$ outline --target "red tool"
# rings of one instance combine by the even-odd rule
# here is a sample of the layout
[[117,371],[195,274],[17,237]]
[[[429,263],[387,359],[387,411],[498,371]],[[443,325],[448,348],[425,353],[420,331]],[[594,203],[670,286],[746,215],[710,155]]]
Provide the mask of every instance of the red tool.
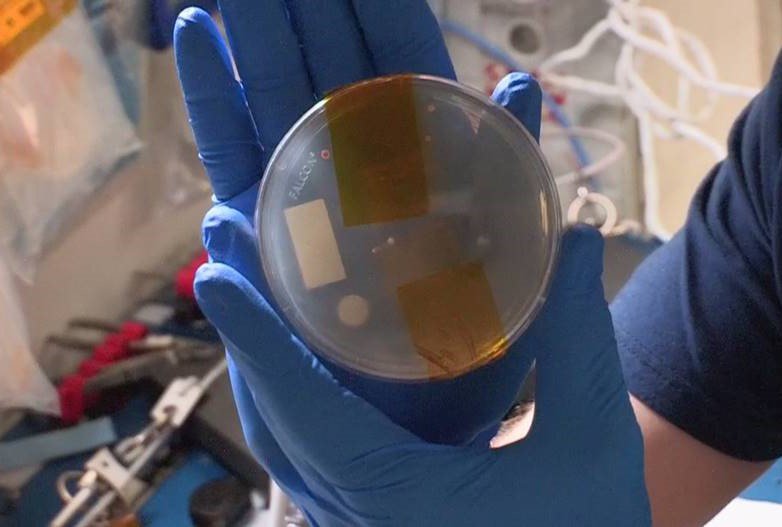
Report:
[[85,395],[84,388],[87,380],[95,376],[108,366],[128,358],[133,352],[132,344],[142,340],[148,335],[148,329],[145,325],[134,322],[127,322],[118,326],[114,326],[87,324],[98,329],[113,331],[106,335],[102,342],[94,346],[92,356],[81,363],[77,372],[63,379],[58,388],[62,420],[67,424],[74,424],[82,418],[86,410],[98,402],[97,394]]
[[208,262],[208,256],[205,250],[203,251],[190,262],[179,270],[175,278],[175,290],[178,297],[195,302],[194,283],[195,275],[199,267]]
[[505,66],[496,62],[491,62],[485,67],[484,71],[486,79],[485,91],[490,97],[499,83],[511,71]]

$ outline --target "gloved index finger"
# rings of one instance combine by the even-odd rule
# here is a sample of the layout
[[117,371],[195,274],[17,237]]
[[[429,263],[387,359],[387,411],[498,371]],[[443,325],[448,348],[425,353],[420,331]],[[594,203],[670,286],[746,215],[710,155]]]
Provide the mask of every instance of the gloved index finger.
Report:
[[220,264],[209,264],[199,269],[196,279],[195,290],[201,308],[235,352],[234,357],[264,414],[267,423],[280,445],[293,462],[305,463],[325,475],[346,483],[345,478],[363,476],[354,472],[356,462],[376,453],[389,452],[398,444],[415,444],[421,442],[414,435],[398,426],[369,404],[338,384],[331,374],[289,330],[265,300],[246,279],[230,267]]
[[300,43],[288,17],[283,0],[220,0],[219,4],[235,61],[265,154],[266,159],[271,156],[279,141],[290,128],[315,102],[314,92],[300,47]]

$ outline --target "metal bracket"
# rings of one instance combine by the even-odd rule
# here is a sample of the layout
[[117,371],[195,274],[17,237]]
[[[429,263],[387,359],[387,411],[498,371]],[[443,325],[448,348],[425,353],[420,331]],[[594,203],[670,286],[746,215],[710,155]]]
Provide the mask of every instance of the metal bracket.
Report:
[[203,389],[196,377],[175,379],[169,386],[157,403],[150,414],[153,420],[157,423],[161,423],[168,422],[178,429],[185,422],[199,401],[203,393]]
[[147,489],[147,485],[133,476],[113,455],[107,448],[102,448],[85,464],[86,468],[95,472],[100,478],[103,481],[113,488],[126,504],[130,504],[137,498]]

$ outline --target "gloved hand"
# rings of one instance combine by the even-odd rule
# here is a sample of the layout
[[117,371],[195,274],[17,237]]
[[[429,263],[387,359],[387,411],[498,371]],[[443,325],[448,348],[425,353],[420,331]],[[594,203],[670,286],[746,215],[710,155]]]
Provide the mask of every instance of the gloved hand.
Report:
[[[204,239],[213,261],[198,272],[196,291],[202,309],[221,332],[227,348],[236,399],[249,444],[265,467],[304,510],[314,525],[613,525],[649,525],[650,519],[643,479],[642,440],[626,395],[601,282],[602,245],[594,230],[569,231],[563,243],[561,261],[547,304],[536,321],[502,360],[454,381],[417,385],[387,383],[356,377],[313,356],[267,303],[268,290],[260,270],[252,222],[259,176],[276,142],[319,95],[343,83],[378,74],[407,71],[454,76],[436,23],[423,0],[403,0],[390,9],[383,0],[289,0],[287,14],[279,0],[224,0],[221,6],[242,84],[234,81],[229,56],[214,26],[204,13],[192,9],[181,16],[175,37],[178,64],[196,138],[218,202],[204,222]],[[490,451],[487,437],[509,407],[533,358],[538,362],[537,414],[530,436],[522,442],[500,450]],[[508,78],[495,96],[536,134],[539,126],[540,92],[530,77],[518,74]]]
[[[346,0],[297,0],[288,2],[290,13],[284,13],[281,0],[223,0],[220,5],[242,85],[234,81],[229,54],[211,20],[200,10],[187,10],[180,16],[175,33],[176,55],[191,120],[202,159],[213,185],[217,203],[204,220],[204,241],[213,261],[231,265],[267,298],[271,296],[261,270],[253,224],[259,182],[266,161],[283,135],[321,95],[342,85],[373,76],[402,72],[416,72],[456,78],[437,23],[423,0],[396,1],[393,10],[380,0],[350,2]],[[459,379],[425,384],[395,383],[360,376],[323,361],[338,381],[390,417],[394,422],[432,443],[465,444],[482,435],[491,436],[516,399],[533,358],[515,346],[503,359]],[[536,138],[540,134],[541,96],[538,84],[526,74],[512,74],[501,83],[495,98],[521,121]]]

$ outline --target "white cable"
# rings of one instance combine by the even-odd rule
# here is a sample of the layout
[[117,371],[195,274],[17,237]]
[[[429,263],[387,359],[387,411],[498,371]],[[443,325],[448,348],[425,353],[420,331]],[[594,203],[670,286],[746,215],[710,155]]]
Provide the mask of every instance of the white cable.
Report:
[[[671,49],[672,56],[683,56],[682,45],[686,48],[693,57],[704,75],[710,79],[717,79],[716,67],[710,54],[703,43],[690,33],[673,27],[661,12],[646,7],[649,13],[650,20],[654,22],[654,28],[661,37]],[[638,81],[653,98],[654,103],[661,107],[667,108],[666,113],[675,115],[679,118],[699,121],[708,118],[713,112],[719,99],[719,93],[709,89],[705,92],[707,97],[706,105],[695,115],[691,115],[689,109],[691,102],[690,95],[692,84],[687,78],[680,74],[677,79],[678,84],[677,101],[677,108],[673,108],[665,103],[640,79],[640,75],[635,75]],[[633,65],[628,68],[634,72],[638,69]]]
[[[606,17],[590,28],[576,45],[547,59],[540,67],[541,80],[559,88],[582,92],[598,98],[622,102],[631,110],[638,122],[639,144],[643,168],[643,184],[646,198],[645,221],[648,230],[662,239],[671,238],[658,216],[660,197],[659,184],[656,174],[654,136],[675,140],[690,140],[708,150],[718,162],[725,158],[726,150],[719,142],[696,125],[712,115],[721,96],[752,98],[758,93],[757,89],[720,81],[713,58],[704,44],[692,34],[674,26],[663,11],[640,5],[640,0],[607,0],[609,7]],[[611,33],[623,40],[620,55],[615,68],[613,84],[564,74],[557,70],[561,65],[583,59],[591,53],[598,41]],[[677,89],[675,103],[669,103],[652,89],[639,72],[640,65],[647,56],[663,61],[676,75]],[[694,108],[693,88],[700,90],[705,95],[699,108]],[[605,170],[600,159],[597,168]]]
[[[607,16],[612,29],[617,35],[637,48],[664,61],[683,75],[691,82],[705,89],[727,95],[740,97],[753,98],[759,91],[754,88],[721,82],[706,78],[699,72],[680,55],[676,55],[658,42],[641,34],[626,24],[619,13],[615,10],[611,10]],[[650,8],[639,8],[645,10]]]
[[[639,135],[639,147],[641,155],[644,195],[644,222],[649,232],[664,241],[671,240],[672,233],[665,228],[659,216],[660,194],[657,176],[656,160],[654,138],[654,124],[649,113],[643,106],[643,101],[635,94],[628,91],[625,102],[637,118]],[[627,85],[627,65],[633,62],[635,50],[632,46],[626,45],[622,48],[616,67],[616,82],[621,85]]]
[[584,58],[591,52],[595,45],[604,35],[608,34],[610,29],[610,25],[607,19],[603,19],[586,32],[581,40],[577,45],[553,55],[545,60],[539,67],[540,71],[545,72],[567,62],[574,62]]
[[643,168],[644,204],[644,221],[649,232],[664,241],[669,241],[673,234],[663,225],[659,215],[660,200],[659,183],[657,177],[654,140],[649,116],[642,116],[639,120],[639,143]]
[[222,359],[217,363],[203,376],[199,382],[199,389],[203,392],[207,391],[221,375],[227,371],[227,360]]
[[573,171],[562,175],[555,178],[558,184],[564,184],[574,182],[598,175],[621,160],[625,154],[627,149],[625,142],[618,137],[610,133],[598,129],[582,127],[573,127],[568,129],[547,130],[543,132],[542,137],[544,139],[548,138],[563,137],[567,138],[574,137],[598,141],[612,147],[612,150],[602,158],[578,171]]
[[[695,35],[682,29],[678,29],[677,33],[682,43],[687,47],[689,52],[699,63],[707,77],[716,79],[719,75],[716,65],[711,54],[703,42],[698,39]],[[699,113],[694,115],[694,120],[699,121],[705,120],[712,116],[720,98],[720,94],[706,89],[706,103]],[[679,98],[681,101],[682,93],[682,85],[686,86],[688,92],[691,86],[685,79],[680,77],[679,79],[680,85]],[[690,102],[688,98],[687,104],[682,111],[685,114]]]
[[567,90],[580,91],[596,97],[621,100],[623,94],[621,90],[615,85],[587,79],[575,76],[565,75],[550,73],[545,73],[540,76],[545,82]]
[[712,156],[719,161],[724,160],[727,155],[727,151],[725,147],[715,139],[704,132],[699,128],[683,122],[677,122],[672,125],[673,131],[679,136],[693,141],[701,145],[712,153]]

